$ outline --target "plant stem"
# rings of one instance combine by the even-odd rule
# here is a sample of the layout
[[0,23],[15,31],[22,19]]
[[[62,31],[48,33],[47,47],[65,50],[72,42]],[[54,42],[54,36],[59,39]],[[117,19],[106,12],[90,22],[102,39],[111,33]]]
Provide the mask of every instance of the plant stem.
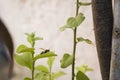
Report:
[[49,78],[49,80],[52,80],[52,75],[51,77],[52,71],[51,73],[52,67],[50,65],[49,69],[50,73]]
[[[75,67],[75,60],[76,48],[76,43],[77,45],[76,40],[77,33],[77,29],[76,27],[73,31],[73,37],[74,35],[73,42],[73,57],[72,70],[72,80],[74,80],[75,74],[75,69],[74,71]],[[76,6],[76,17],[78,15],[79,11],[79,0],[75,0],[77,1]]]
[[[35,63],[35,61],[33,59],[32,66],[32,80],[34,80],[34,71],[35,67],[34,69]],[[32,60],[34,57],[34,51],[32,54]],[[32,45],[32,48],[34,48],[34,45]]]
[[[33,61],[32,66],[32,80],[34,80],[34,71],[35,67],[34,69],[35,61]],[[32,55],[32,60],[34,57],[34,55]]]

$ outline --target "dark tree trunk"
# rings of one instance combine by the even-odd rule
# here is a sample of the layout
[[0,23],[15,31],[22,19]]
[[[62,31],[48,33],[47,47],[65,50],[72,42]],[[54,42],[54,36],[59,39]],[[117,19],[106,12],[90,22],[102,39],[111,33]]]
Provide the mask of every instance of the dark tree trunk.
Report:
[[120,80],[120,0],[114,0],[114,23],[113,32],[113,36],[112,40],[113,38],[112,45],[112,50],[111,65],[111,69],[110,80]]
[[109,80],[110,65],[111,55],[111,51],[112,35],[113,21],[112,6],[112,0],[92,0],[92,8],[93,12],[94,28],[95,36],[97,49],[98,55],[100,66],[102,76],[102,80]]
[[13,44],[12,39],[10,34],[1,20],[0,21],[0,40],[2,40],[7,47],[9,51],[10,55],[11,62],[10,60],[11,63],[10,64],[9,74],[9,77],[11,77],[13,69]]

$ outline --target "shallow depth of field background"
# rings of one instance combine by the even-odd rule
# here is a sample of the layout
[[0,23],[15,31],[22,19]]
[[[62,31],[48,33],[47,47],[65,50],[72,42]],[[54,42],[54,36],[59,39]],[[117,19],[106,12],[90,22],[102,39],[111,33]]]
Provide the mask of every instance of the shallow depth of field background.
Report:
[[[72,48],[73,42],[72,38],[73,38],[72,30],[68,29],[63,32],[60,32],[59,28],[64,25],[68,17],[73,16],[75,16],[75,0],[0,0],[0,18],[2,18],[3,19],[12,35],[14,41],[15,49],[19,44],[24,43],[29,45],[26,40],[24,33],[29,32],[36,32],[36,35],[40,36],[44,38],[44,40],[42,41],[37,42],[36,47],[36,53],[38,53],[40,52],[40,48],[50,49],[54,51],[58,54],[58,56],[53,67],[53,72],[55,71],[62,70],[66,72],[67,72],[68,75],[66,75],[56,80],[70,80],[71,78],[71,70],[70,72],[71,67],[70,67],[66,69],[61,69],[60,66],[59,62],[62,57],[62,55],[66,52],[72,53]],[[84,64],[90,65],[88,66],[94,69],[94,71],[92,72],[88,72],[87,74],[90,78],[92,80],[101,80],[100,69],[99,71],[99,66],[96,49],[94,35],[93,23],[92,18],[91,6],[87,7],[81,7],[80,11],[81,11],[85,14],[86,18],[86,19],[81,25],[78,29],[78,36],[81,36],[85,38],[88,38],[93,41],[93,45],[90,45],[83,42],[84,43],[79,43],[77,47],[76,64],[77,66]],[[24,68],[20,66],[17,64],[15,64],[14,78],[11,80],[23,80],[24,76],[30,76],[30,71],[26,68]],[[36,64],[45,64],[46,60],[47,59],[41,59],[43,60],[39,60]],[[87,1],[91,1],[89,0],[84,0]]]

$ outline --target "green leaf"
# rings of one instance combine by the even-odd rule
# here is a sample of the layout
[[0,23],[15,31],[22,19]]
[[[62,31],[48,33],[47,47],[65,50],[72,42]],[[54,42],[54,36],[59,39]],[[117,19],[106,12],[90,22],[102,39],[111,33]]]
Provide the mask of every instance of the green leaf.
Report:
[[44,72],[48,73],[49,71],[47,67],[43,65],[39,65],[35,67],[35,70]]
[[62,71],[57,72],[52,74],[53,79],[56,78],[58,78],[62,76],[66,75],[66,73]]
[[14,54],[14,57],[17,63],[30,69],[32,69],[32,54],[26,53],[23,53],[19,54]]
[[35,80],[49,80],[49,74],[48,74],[44,72],[40,72],[35,75]]
[[88,65],[83,65],[79,67],[76,67],[77,72],[78,71],[83,71],[81,72],[85,73],[89,71],[93,71],[93,69],[88,67]]
[[68,18],[67,22],[68,23],[59,29],[62,31],[63,31],[67,28],[72,28],[73,30],[76,26],[77,27],[84,21],[85,17],[81,12],[80,14],[77,15],[79,16],[73,17]]
[[89,44],[92,44],[92,41],[88,39],[86,39],[82,37],[78,37],[77,40],[77,44],[79,42],[83,42],[84,41]]
[[77,27],[78,24],[76,18],[72,17],[70,17],[69,19],[68,17],[67,24],[69,27],[70,28]]
[[34,48],[29,48],[26,46],[22,44],[23,45],[18,46],[17,50],[15,51],[18,53],[30,52],[34,52]]
[[62,26],[64,27],[60,27],[60,31],[64,31],[67,27],[68,28],[70,27],[67,25]]
[[25,78],[23,79],[25,80],[33,80],[31,78],[27,77]]
[[33,32],[31,33],[25,33],[26,36],[27,34],[27,41],[32,45],[30,46],[34,46],[35,45],[35,41],[39,40],[43,40],[43,38],[41,37],[35,37],[35,33]]
[[65,68],[71,65],[73,61],[73,56],[69,54],[68,55],[67,53],[63,55],[63,57],[60,62],[61,64],[61,68]]
[[76,17],[77,18],[75,18],[77,22],[77,26],[79,26],[85,19],[85,15],[84,17],[83,13],[79,13]]
[[49,67],[52,67],[53,63],[54,63],[55,59],[54,57],[49,57],[47,63]]
[[78,71],[76,76],[76,80],[89,80],[89,78],[85,75],[87,74],[82,73],[84,72]]
[[91,5],[91,2],[79,2],[79,6],[87,6]]
[[42,58],[46,58],[56,56],[58,55],[51,51],[49,52],[48,52],[45,54],[38,54],[38,55],[34,57],[34,61],[35,61]]
[[30,33],[32,34],[26,33],[25,33],[27,36],[27,41],[33,46],[35,43],[35,33]]
[[89,44],[92,44],[92,41],[88,39],[85,39],[85,42]]
[[82,42],[86,40],[82,37],[78,37],[77,40],[77,42]]
[[26,33],[24,34],[31,37],[35,37],[35,32],[31,32],[33,33]]
[[35,40],[43,40],[43,38],[41,37],[35,37]]

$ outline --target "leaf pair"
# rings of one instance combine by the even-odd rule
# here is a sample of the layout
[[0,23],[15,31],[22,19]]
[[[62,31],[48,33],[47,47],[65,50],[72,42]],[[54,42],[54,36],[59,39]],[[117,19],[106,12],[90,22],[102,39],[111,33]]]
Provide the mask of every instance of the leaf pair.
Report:
[[83,65],[79,67],[76,67],[77,72],[76,79],[77,80],[89,80],[89,79],[85,73],[89,71],[93,71],[93,69],[88,67],[88,65]]
[[[35,80],[49,80],[51,78],[53,78],[50,80],[55,80],[54,79],[52,76],[51,70],[53,63],[55,59],[54,57],[49,57],[47,62],[48,66],[49,67],[47,67],[43,65],[39,65],[36,67],[35,68],[36,72],[37,70],[38,72],[35,76]],[[43,54],[41,55],[45,55],[47,54]],[[50,76],[51,76],[52,77],[50,77]]]
[[47,67],[43,65],[39,65],[34,69],[40,72],[36,74],[35,79],[36,80],[50,80],[51,77],[51,80],[55,80],[53,79],[58,78],[66,74],[62,71],[54,72],[56,73],[51,72],[52,66],[55,60],[55,58],[53,57],[49,57],[47,62],[48,66],[49,67]]
[[53,57],[49,57],[47,61],[48,67],[44,66],[45,65],[39,65],[34,68],[38,71],[41,71],[47,73],[49,73],[51,71],[47,68],[49,67],[50,68],[51,68],[55,60],[55,58]]
[[[89,71],[93,71],[93,69],[92,68],[88,68],[88,66],[86,65],[82,65],[84,66],[76,67],[76,68],[78,72],[77,72],[76,76],[76,80],[89,80],[89,79],[85,73],[85,72]],[[65,54],[64,55],[60,62],[61,62],[61,68],[66,68],[72,64],[73,60],[73,56],[67,53]]]
[[[42,58],[46,58],[54,56],[58,56],[53,52],[52,51],[45,54],[40,55],[40,54],[36,56],[33,58],[32,57],[31,51],[32,52],[34,52],[34,48],[28,48],[28,47],[24,45],[20,45],[17,49],[16,53],[17,52],[18,53],[14,54],[14,57],[17,63],[21,65],[29,68],[30,70],[32,67],[32,61],[34,60],[35,61]],[[50,63],[49,63],[50,65],[52,64]]]
[[33,47],[35,45],[35,41],[38,40],[43,40],[43,38],[41,37],[37,37],[36,38],[35,33],[30,33],[32,34],[26,33],[25,33],[27,36],[27,40]]
[[[51,76],[52,80],[53,80],[60,77],[65,75],[66,74],[62,71],[57,71],[59,72],[51,72]],[[49,69],[52,69],[53,64],[55,60],[55,58],[53,57],[49,57],[47,63],[49,67]]]
[[88,65],[81,65],[83,66],[76,67],[77,72],[78,71],[82,71],[81,72],[85,73],[89,71],[93,71],[93,69],[88,67]]
[[[36,74],[35,79],[36,80],[50,80],[49,75],[51,74],[43,72],[40,72]],[[53,80],[65,75],[66,74],[62,71],[57,71],[59,72],[53,73],[51,75],[51,80]]]
[[33,64],[32,57],[32,53],[34,52],[34,48],[30,48],[25,45],[21,44],[23,45],[18,46],[17,51],[16,49],[16,54],[14,54],[14,57],[17,63],[30,69],[32,69],[32,62]]
[[39,55],[37,55],[33,60],[32,55],[32,54],[28,52],[23,52],[25,53],[18,54],[14,54],[14,57],[17,63],[30,69],[32,69],[32,63],[34,59],[35,61],[41,58],[45,58],[55,56],[57,56],[55,53],[51,52],[47,54]]
[[62,31],[63,31],[67,28],[72,28],[73,30],[76,26],[77,27],[84,21],[85,17],[83,14],[84,13],[82,13],[78,14],[76,17],[72,17],[68,18],[67,23],[66,21],[66,25],[65,25],[59,29]]

